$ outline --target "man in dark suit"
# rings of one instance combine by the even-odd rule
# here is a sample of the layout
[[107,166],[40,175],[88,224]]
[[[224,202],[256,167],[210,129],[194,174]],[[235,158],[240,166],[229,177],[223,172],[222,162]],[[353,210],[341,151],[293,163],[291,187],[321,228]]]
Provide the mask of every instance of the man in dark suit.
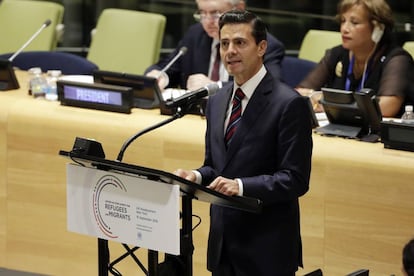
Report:
[[[245,3],[243,0],[196,0],[198,9],[194,17],[201,22],[191,26],[182,39],[176,49],[167,58],[148,68],[145,73],[151,76],[157,77],[159,73],[177,54],[184,45],[188,51],[176,61],[167,71],[169,79],[169,87],[178,87],[189,90],[195,90],[212,82],[218,81],[220,86],[229,80],[229,76],[222,64],[220,65],[218,79],[213,77],[215,54],[217,50],[215,46],[218,42],[218,19],[221,14],[227,11],[234,9],[245,10]],[[279,66],[284,56],[284,45],[278,40],[271,35],[267,33],[268,45],[268,49],[264,61],[270,72],[276,75],[279,75]]]
[[298,266],[302,266],[302,251],[300,231],[299,202],[298,198],[308,192],[311,167],[312,139],[309,108],[305,98],[270,74],[269,69],[262,63],[267,47],[265,23],[251,12],[231,11],[222,15],[219,22],[220,28],[220,48],[221,58],[229,74],[234,77],[234,82],[227,84],[208,100],[206,113],[207,123],[205,142],[205,158],[203,166],[194,171],[179,169],[174,173],[179,176],[206,186],[221,193],[231,196],[245,196],[260,199],[263,203],[262,213],[256,214],[217,205],[211,205],[211,214],[207,266],[214,276],[294,276]]

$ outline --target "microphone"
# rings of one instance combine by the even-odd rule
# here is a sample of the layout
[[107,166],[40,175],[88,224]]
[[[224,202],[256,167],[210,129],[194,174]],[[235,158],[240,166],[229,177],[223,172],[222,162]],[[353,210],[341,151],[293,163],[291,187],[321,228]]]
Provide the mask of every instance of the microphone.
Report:
[[4,76],[2,80],[0,80],[0,91],[3,91],[17,89],[20,87],[13,68],[11,64],[15,57],[23,51],[32,41],[34,39],[38,36],[43,29],[47,27],[51,24],[51,19],[47,19],[42,25],[39,30],[31,36],[29,40],[17,51],[9,58],[5,60],[0,59],[0,75]]
[[15,57],[21,53],[38,35],[42,32],[42,30],[49,26],[51,24],[51,20],[49,19],[47,19],[42,25],[29,39],[22,47],[11,56],[8,60],[11,62],[13,61]]
[[160,70],[160,73],[157,78],[158,78],[165,72],[175,63],[178,58],[184,55],[187,51],[187,47],[183,46],[184,47],[181,47],[179,51],[174,57],[165,67]]
[[[202,98],[206,96],[210,96],[215,94],[219,88],[219,85],[216,83],[210,83],[204,87],[194,91],[185,94],[177,98],[167,101],[165,105],[170,108],[177,107],[183,107],[183,105],[187,105],[187,107],[195,101]],[[129,145],[135,140],[142,135],[158,128],[172,122],[173,121],[180,118],[186,114],[182,112],[177,112],[167,119],[145,129],[135,134],[128,139],[122,146],[117,158],[117,161],[122,161],[124,153]]]
[[184,106],[188,106],[198,100],[206,96],[211,96],[215,94],[218,90],[220,86],[216,83],[211,83],[201,88],[194,91],[188,92],[181,96],[170,100],[167,100],[165,104],[168,108],[180,107]]

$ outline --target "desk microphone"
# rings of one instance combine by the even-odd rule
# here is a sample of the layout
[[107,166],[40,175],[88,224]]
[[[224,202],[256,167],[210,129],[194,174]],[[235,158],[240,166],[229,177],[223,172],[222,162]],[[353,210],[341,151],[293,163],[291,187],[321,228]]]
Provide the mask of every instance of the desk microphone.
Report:
[[42,32],[43,28],[44,29],[50,25],[51,24],[51,20],[49,19],[47,19],[42,25],[29,39],[22,47],[11,56],[8,60],[11,62],[13,61],[15,57],[19,54]]
[[162,74],[162,73],[166,72],[176,61],[179,57],[183,56],[187,51],[187,47],[183,46],[184,47],[181,47],[179,51],[174,57],[165,67],[160,70],[160,75],[159,73],[158,79]]
[[167,100],[165,104],[167,108],[182,107],[187,107],[191,104],[192,104],[198,100],[203,98],[206,96],[211,96],[215,94],[218,90],[219,89],[219,85],[218,84],[214,82],[207,85],[206,86],[196,90],[189,92],[186,93],[179,97],[171,99],[172,100]]
[[15,57],[23,51],[40,33],[43,29],[47,27],[51,24],[51,19],[47,19],[42,25],[39,30],[36,31],[24,45],[9,58],[6,60],[0,59],[0,76],[4,76],[0,79],[0,91],[3,91],[17,89],[20,87],[13,68],[11,64]]

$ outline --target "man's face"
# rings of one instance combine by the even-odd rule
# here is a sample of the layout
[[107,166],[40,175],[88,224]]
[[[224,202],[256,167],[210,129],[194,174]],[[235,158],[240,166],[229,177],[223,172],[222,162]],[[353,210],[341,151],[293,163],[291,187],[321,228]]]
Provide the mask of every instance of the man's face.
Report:
[[219,31],[218,22],[219,16],[225,12],[229,11],[234,8],[230,3],[225,0],[197,0],[198,10],[201,16],[200,21],[204,29],[210,37],[214,39],[218,39],[219,35]]
[[255,40],[252,34],[252,28],[251,24],[227,24],[222,27],[220,34],[220,49],[221,59],[226,69],[230,75],[233,75],[235,80],[238,85],[241,85],[251,78],[255,74],[256,74],[263,64],[263,59],[267,46],[267,42],[264,40],[256,44]]

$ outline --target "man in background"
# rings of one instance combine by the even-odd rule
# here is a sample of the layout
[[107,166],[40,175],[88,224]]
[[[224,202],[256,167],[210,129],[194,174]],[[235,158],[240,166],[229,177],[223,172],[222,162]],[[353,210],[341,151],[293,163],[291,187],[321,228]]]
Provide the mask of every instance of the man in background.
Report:
[[[177,87],[188,90],[195,90],[213,82],[218,82],[220,88],[223,83],[229,81],[229,76],[220,60],[216,61],[219,55],[218,48],[219,37],[218,20],[221,14],[232,9],[245,10],[245,1],[241,0],[196,0],[198,9],[194,16],[199,23],[192,25],[179,43],[176,49],[167,58],[148,68],[145,73],[150,76],[158,77],[161,71],[179,52],[182,47],[187,47],[186,53],[178,59],[166,72],[169,78],[169,82],[168,87]],[[267,35],[268,47],[264,60],[269,72],[277,76],[279,75],[279,66],[284,56],[284,45],[278,40],[268,33]]]

